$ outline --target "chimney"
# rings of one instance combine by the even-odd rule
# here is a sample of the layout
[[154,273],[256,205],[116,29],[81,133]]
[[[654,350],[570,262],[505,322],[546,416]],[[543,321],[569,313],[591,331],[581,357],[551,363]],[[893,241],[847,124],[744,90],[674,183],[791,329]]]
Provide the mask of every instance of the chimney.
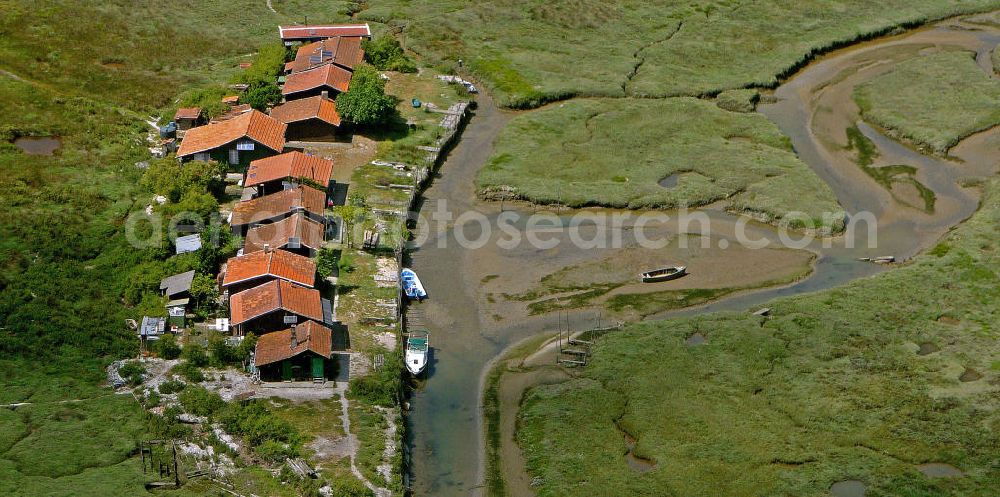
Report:
[[263,245],[263,249],[265,253],[267,253],[271,252],[271,249],[270,244],[266,243]]
[[291,327],[290,344],[290,349],[294,350],[297,346],[296,326],[294,323]]
[[329,98],[329,94],[328,90],[322,90],[320,94],[323,99],[327,99]]

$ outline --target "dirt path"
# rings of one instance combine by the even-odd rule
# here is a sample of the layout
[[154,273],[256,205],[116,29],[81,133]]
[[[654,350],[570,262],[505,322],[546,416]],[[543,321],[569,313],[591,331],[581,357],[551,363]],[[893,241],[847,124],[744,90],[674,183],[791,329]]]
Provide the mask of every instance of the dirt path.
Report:
[[348,452],[350,461],[350,468],[353,475],[378,497],[392,497],[392,491],[388,489],[376,486],[363,475],[356,465],[356,456],[359,446],[359,442],[356,435],[351,430],[351,423],[349,414],[350,402],[346,395],[347,384],[337,386],[336,391],[339,396],[341,407],[341,418],[343,430],[347,441]]

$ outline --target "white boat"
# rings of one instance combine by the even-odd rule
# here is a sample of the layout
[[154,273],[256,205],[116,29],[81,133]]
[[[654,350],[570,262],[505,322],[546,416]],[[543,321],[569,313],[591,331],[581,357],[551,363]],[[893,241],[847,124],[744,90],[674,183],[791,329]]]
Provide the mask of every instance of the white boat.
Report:
[[401,282],[402,288],[407,297],[421,301],[426,298],[427,294],[419,279],[413,270],[405,267],[401,272]]
[[666,281],[678,278],[686,274],[686,266],[678,266],[676,267],[669,267],[648,271],[640,274],[641,282],[657,282]]
[[422,373],[426,367],[429,353],[429,333],[425,331],[415,331],[410,333],[407,339],[404,358],[406,367],[409,372],[414,375],[418,375]]

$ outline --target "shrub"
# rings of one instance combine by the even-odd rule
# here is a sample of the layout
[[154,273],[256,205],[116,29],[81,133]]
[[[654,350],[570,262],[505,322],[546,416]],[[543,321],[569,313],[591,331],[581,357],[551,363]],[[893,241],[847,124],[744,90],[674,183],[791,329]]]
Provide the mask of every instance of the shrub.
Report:
[[151,408],[159,406],[161,402],[161,398],[159,393],[155,391],[151,390],[146,393],[144,401],[144,406],[147,408]]
[[179,394],[178,399],[186,412],[192,414],[200,416],[211,416],[227,405],[219,395],[200,387],[190,387],[185,389]]
[[379,124],[388,121],[395,109],[396,101],[394,97],[385,94],[385,82],[373,66],[366,64],[361,64],[354,71],[349,92],[339,94],[336,100],[338,111],[344,119],[359,125]]
[[139,363],[134,361],[130,361],[122,365],[119,369],[119,375],[131,386],[135,386],[141,384],[143,380],[143,376],[146,372],[146,368]]
[[373,40],[364,42],[363,47],[365,51],[365,58],[375,67],[380,70],[387,71],[395,71],[411,73],[417,71],[416,64],[405,55],[404,51],[398,41],[390,34],[386,34]]
[[177,343],[176,337],[171,334],[166,334],[157,341],[155,345],[155,350],[160,358],[170,360],[178,358],[181,354],[181,348]]
[[237,357],[236,348],[231,346],[226,342],[225,338],[218,334],[214,334],[209,339],[209,350],[211,353],[211,363],[216,366],[222,366],[237,363],[241,360]]
[[158,388],[160,394],[168,395],[182,391],[186,387],[185,383],[176,379],[171,379],[161,383]]
[[176,366],[172,369],[172,372],[179,374],[189,382],[194,383],[198,383],[204,381],[205,379],[204,375],[198,367],[189,362],[185,362]]
[[388,407],[396,405],[400,391],[400,380],[402,359],[398,353],[391,353],[386,358],[385,365],[379,370],[363,376],[350,379],[349,393],[353,396],[371,404]]
[[276,84],[268,82],[256,84],[248,89],[242,98],[243,102],[260,111],[266,111],[267,108],[280,102],[282,98],[281,90]]
[[259,402],[253,401],[246,405],[232,404],[220,413],[218,418],[226,432],[240,437],[259,454],[266,458],[274,458],[295,457],[298,453],[298,449],[301,442],[301,436],[291,424],[275,415],[263,404]]
[[297,456],[297,451],[288,445],[274,440],[267,440],[254,448],[254,451],[262,458],[271,462],[280,462],[286,459]]
[[358,480],[353,478],[342,478],[329,482],[332,490],[330,495],[335,495],[339,497],[374,497],[374,493]]
[[207,366],[209,362],[209,358],[206,353],[204,348],[201,345],[192,343],[185,346],[182,353],[182,358],[188,361],[189,364],[195,367],[203,367]]

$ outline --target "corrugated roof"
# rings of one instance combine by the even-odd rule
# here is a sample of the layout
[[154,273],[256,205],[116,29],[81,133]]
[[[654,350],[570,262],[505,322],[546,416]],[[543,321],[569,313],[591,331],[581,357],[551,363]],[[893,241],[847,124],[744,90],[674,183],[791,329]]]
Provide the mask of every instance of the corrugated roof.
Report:
[[179,108],[175,114],[174,120],[189,119],[199,119],[202,110],[198,107],[192,107],[190,108]]
[[319,249],[322,245],[324,234],[324,229],[322,224],[301,214],[296,214],[277,222],[257,226],[248,231],[244,244],[244,252],[249,253],[263,250],[265,245],[275,249],[285,247],[293,240],[297,240],[300,246],[304,246],[313,249]]
[[270,113],[271,117],[287,124],[291,123],[315,118],[335,126],[341,125],[341,118],[336,109],[336,104],[334,100],[320,96],[314,96],[314,97],[292,100],[273,108]]
[[319,67],[289,74],[282,89],[283,96],[305,91],[322,88],[326,88],[342,92],[348,91],[352,75],[351,71],[332,63],[328,63]]
[[313,287],[316,273],[316,263],[310,259],[284,250],[274,250],[270,251],[258,251],[228,259],[227,268],[222,285],[223,287],[264,277],[272,277],[289,281],[309,287]]
[[326,197],[324,192],[308,186],[299,186],[292,189],[286,190],[235,204],[230,221],[231,225],[243,225],[250,224],[273,218],[280,215],[288,213],[300,208],[317,215],[323,215]]
[[190,290],[195,273],[195,271],[191,270],[186,272],[169,276],[161,280],[160,289],[166,296],[170,297]]
[[367,23],[363,24],[345,24],[321,25],[279,26],[279,36],[285,41],[306,39],[323,38],[342,36],[371,37],[371,32]]
[[178,158],[214,149],[233,142],[241,138],[248,138],[277,152],[281,152],[284,147],[287,125],[271,117],[256,110],[252,110],[229,120],[198,127],[187,131],[177,152]]
[[253,161],[249,165],[246,175],[244,187],[248,187],[286,178],[301,179],[309,180],[324,186],[329,183],[333,168],[333,162],[320,157],[307,155],[297,150],[279,155]]
[[318,290],[313,289],[298,285],[282,280],[275,280],[235,294],[230,297],[231,324],[236,325],[244,323],[252,319],[282,310],[315,320],[323,321],[322,306]]
[[292,328],[265,334],[257,339],[254,364],[259,367],[294,357],[308,350],[326,358],[330,358],[332,354],[332,330],[314,321],[307,321],[294,327],[294,342]]

